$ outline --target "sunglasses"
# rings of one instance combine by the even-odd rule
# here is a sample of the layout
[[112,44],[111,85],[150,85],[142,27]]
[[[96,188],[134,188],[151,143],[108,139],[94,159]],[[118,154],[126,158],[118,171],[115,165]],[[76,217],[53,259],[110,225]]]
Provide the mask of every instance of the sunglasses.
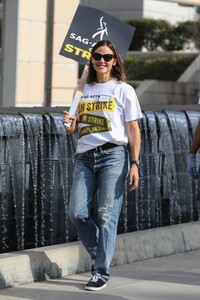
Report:
[[93,59],[97,61],[101,60],[102,57],[104,60],[104,61],[108,62],[112,60],[114,57],[115,59],[115,55],[111,54],[105,54],[103,55],[99,53],[96,52],[92,53],[92,55]]

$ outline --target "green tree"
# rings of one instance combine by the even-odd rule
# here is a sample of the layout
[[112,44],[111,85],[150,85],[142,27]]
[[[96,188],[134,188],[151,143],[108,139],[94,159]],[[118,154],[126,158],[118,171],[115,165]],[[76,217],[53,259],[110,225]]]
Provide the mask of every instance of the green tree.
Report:
[[164,20],[157,20],[145,18],[143,19],[135,19],[127,20],[128,24],[136,28],[135,34],[130,45],[129,50],[137,51],[141,51],[143,46],[149,51],[157,50],[159,47],[166,51],[183,50],[188,47],[193,43],[196,48],[200,50],[200,21],[194,21],[178,22],[177,24],[173,25],[168,22]]

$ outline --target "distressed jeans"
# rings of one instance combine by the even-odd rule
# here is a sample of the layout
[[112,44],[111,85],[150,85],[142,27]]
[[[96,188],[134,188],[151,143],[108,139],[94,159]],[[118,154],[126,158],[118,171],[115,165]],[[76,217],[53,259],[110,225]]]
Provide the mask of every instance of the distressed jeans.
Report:
[[[73,176],[73,180],[70,197],[69,210],[69,215],[70,219],[75,226],[77,230],[79,237],[92,259],[95,259],[95,268],[97,275],[105,281],[108,281],[110,276],[109,272],[110,266],[114,251],[117,232],[118,223],[122,205],[124,188],[129,168],[128,167],[128,149],[124,146],[119,146],[99,152],[89,151],[82,154],[76,154],[75,159],[75,164]],[[93,202],[93,197],[97,191],[96,215],[95,222],[91,217],[91,209]]]

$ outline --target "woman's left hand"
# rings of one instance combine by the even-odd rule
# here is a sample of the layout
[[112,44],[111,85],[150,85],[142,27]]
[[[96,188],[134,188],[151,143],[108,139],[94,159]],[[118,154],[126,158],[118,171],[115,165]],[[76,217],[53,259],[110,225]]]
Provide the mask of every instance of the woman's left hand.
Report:
[[132,164],[130,168],[129,179],[130,192],[134,190],[138,187],[139,182],[139,178],[138,167],[136,164]]

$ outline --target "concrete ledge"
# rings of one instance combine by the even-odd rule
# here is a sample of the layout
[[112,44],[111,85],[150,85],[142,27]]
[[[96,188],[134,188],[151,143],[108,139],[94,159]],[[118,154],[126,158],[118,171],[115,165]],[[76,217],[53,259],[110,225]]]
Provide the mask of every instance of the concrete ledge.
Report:
[[[47,278],[57,278],[72,274],[84,272],[90,270],[91,266],[90,258],[80,242],[72,242],[74,243],[63,244],[10,253],[0,255],[0,289],[21,284],[44,280]],[[118,235],[112,265],[117,265],[130,263],[136,261],[142,260],[200,249],[200,222],[192,222],[183,224],[153,229]]]

